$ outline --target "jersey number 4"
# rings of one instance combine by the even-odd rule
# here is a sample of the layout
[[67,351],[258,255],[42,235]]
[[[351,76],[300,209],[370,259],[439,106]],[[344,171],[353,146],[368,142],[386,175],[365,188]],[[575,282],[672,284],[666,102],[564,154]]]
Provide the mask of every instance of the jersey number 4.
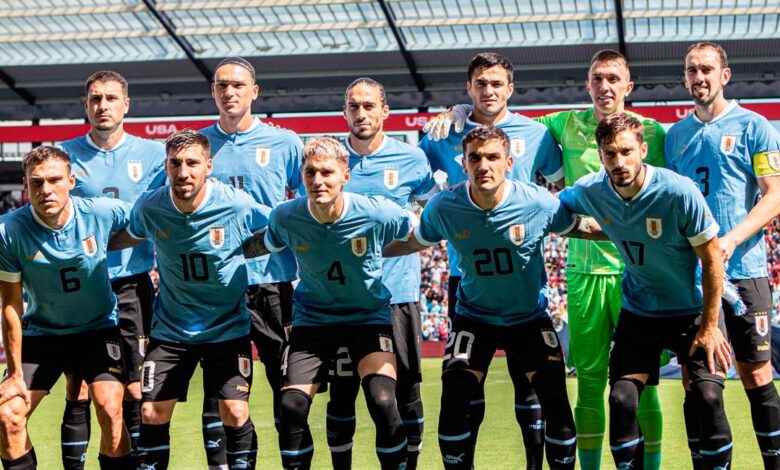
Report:
[[327,273],[327,279],[330,281],[336,281],[341,285],[345,285],[345,278],[342,267],[340,261],[334,261],[329,267]]

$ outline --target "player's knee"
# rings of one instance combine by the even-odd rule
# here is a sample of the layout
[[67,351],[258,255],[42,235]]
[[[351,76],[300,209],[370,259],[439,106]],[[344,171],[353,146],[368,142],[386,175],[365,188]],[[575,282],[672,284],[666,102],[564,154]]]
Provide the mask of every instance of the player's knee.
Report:
[[305,392],[297,389],[287,389],[281,392],[280,405],[280,409],[282,424],[295,425],[302,425],[306,423],[308,416],[312,400]]
[[375,411],[380,413],[385,417],[397,409],[395,394],[396,381],[390,377],[378,374],[369,374],[362,379],[362,385],[367,401],[373,407]]
[[14,398],[4,403],[0,408],[0,427],[5,435],[10,435],[17,434],[25,428],[27,420],[26,418],[28,410],[24,401],[20,398]]
[[139,381],[129,383],[126,387],[124,400],[128,401],[140,401],[142,398],[142,394],[140,385]]
[[160,425],[165,424],[169,421],[164,413],[160,413],[160,412],[154,404],[153,402],[144,402],[141,407],[141,415],[143,424],[155,425]]
[[698,380],[692,382],[691,385],[692,391],[698,395],[698,402],[701,406],[705,407],[708,412],[715,412],[718,410],[722,410],[724,405],[723,394],[723,385],[707,380]]
[[122,407],[121,401],[117,400],[109,400],[98,403],[97,401],[93,402],[95,407],[95,412],[99,422],[103,425],[109,425],[123,420]]
[[772,381],[772,372],[771,367],[768,362],[739,364],[738,368],[741,381],[744,387],[748,389],[762,386]]
[[227,426],[236,427],[242,427],[249,417],[249,411],[248,402],[237,400],[225,400],[221,402],[220,411],[223,424]]
[[442,413],[445,409],[456,413],[461,410],[464,414],[468,412],[468,406],[474,391],[479,385],[478,378],[468,370],[462,369],[445,371],[442,375],[442,386],[441,405]]
[[615,381],[610,390],[608,402],[611,410],[631,415],[636,414],[638,408],[639,398],[643,385],[641,382],[633,379],[622,378]]

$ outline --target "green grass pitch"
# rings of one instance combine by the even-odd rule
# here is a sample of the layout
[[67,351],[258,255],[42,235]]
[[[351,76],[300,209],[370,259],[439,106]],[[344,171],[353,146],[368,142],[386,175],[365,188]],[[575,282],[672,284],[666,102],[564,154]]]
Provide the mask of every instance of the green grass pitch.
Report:
[[[480,433],[475,468],[482,469],[524,469],[524,458],[519,430],[514,418],[512,386],[507,373],[504,359],[498,358],[493,362],[486,389],[487,401],[486,417]],[[171,469],[202,469],[206,467],[201,437],[200,411],[202,400],[201,377],[198,372],[191,382],[188,402],[177,405],[171,428]],[[63,404],[63,385],[62,380],[42,403],[30,422],[30,431],[42,470],[60,468],[59,428]],[[677,469],[690,468],[682,414],[682,388],[678,380],[662,380],[660,391],[664,415],[664,444],[663,469]],[[752,427],[748,403],[738,381],[728,381],[726,389],[726,407],[734,438],[734,469],[757,469],[762,467],[759,453]],[[281,467],[270,405],[270,393],[266,384],[261,363],[255,365],[255,380],[250,405],[259,440],[258,469],[276,469]],[[423,363],[425,380],[422,386],[426,417],[424,447],[420,460],[419,469],[441,469],[436,434],[440,388],[440,359],[425,359]],[[356,470],[379,468],[373,449],[374,431],[361,394],[358,400],[358,428],[355,442],[353,466]],[[325,414],[326,394],[315,397],[310,417],[310,423],[315,441],[314,470],[331,468],[325,434]],[[89,451],[87,469],[97,469],[98,429],[93,412],[92,439]],[[576,380],[568,379],[569,397],[573,404],[576,394]],[[613,467],[611,456],[604,450],[603,468]]]

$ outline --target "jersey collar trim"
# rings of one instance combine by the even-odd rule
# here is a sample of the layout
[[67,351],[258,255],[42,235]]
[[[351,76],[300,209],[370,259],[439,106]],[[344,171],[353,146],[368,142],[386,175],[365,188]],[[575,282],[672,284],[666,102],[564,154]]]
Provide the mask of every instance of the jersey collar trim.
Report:
[[510,195],[514,189],[514,185],[507,178],[504,182],[505,186],[505,190],[500,201],[493,209],[487,210],[483,209],[477,205],[471,196],[470,191],[470,182],[466,181],[465,184],[465,188],[467,197],[472,206],[480,211],[487,212],[496,210],[502,206],[508,199]]
[[251,126],[247,130],[243,131],[238,131],[234,134],[229,134],[223,129],[221,127],[218,120],[215,124],[215,129],[221,134],[225,136],[236,135],[241,135],[249,133],[253,131],[260,125],[261,121],[258,117],[255,117]]
[[62,230],[68,226],[75,217],[75,205],[71,197],[69,197],[68,202],[70,209],[69,213],[68,218],[63,226],[59,229],[55,229],[50,226],[43,221],[38,215],[35,211],[32,204],[29,204],[29,207],[32,214],[34,220],[43,228],[49,231],[53,232],[57,232]]
[[89,133],[86,134],[86,141],[89,146],[98,151],[102,152],[106,152],[113,151],[117,149],[123,145],[127,139],[127,133],[123,132],[122,136],[115,146],[109,149],[105,150],[101,148],[94,142]]
[[605,174],[609,187],[615,195],[617,197],[622,201],[631,201],[638,200],[646,191],[649,186],[654,175],[655,169],[652,165],[643,164],[646,170],[645,178],[642,186],[639,190],[633,197],[627,200],[622,197],[613,186],[611,179],[609,179],[609,176],[605,170]]
[[383,134],[383,139],[379,146],[376,150],[371,153],[367,155],[362,155],[358,152],[354,150],[351,146],[349,142],[349,136],[344,137],[344,143],[349,152],[355,155],[362,157],[370,157],[378,155],[384,148],[388,140],[388,136],[385,134]]
[[[733,110],[739,107],[737,100],[731,100],[727,106],[720,114],[710,121],[706,123],[714,123],[722,119]],[[699,119],[694,111],[692,114],[696,122],[703,124],[706,124]]]
[[342,212],[338,218],[334,222],[327,224],[320,221],[314,214],[311,208],[311,203],[307,197],[306,206],[307,210],[310,216],[318,223],[322,225],[334,225],[343,220],[347,213],[350,207],[351,203],[351,197],[350,193],[345,191],[343,194],[344,202],[344,206]]
[[174,202],[172,184],[169,188],[168,194],[169,194],[170,201],[176,211],[183,215],[191,215],[199,212],[207,203],[211,196],[213,185],[212,181],[209,179],[207,179],[205,189],[206,193],[204,198],[200,205],[191,213],[187,214],[181,212]]

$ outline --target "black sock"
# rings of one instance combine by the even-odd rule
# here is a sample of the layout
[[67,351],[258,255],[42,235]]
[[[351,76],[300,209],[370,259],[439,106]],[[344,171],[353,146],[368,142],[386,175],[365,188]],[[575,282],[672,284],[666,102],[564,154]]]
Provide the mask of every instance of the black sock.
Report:
[[314,449],[313,441],[307,421],[312,400],[307,394],[300,390],[294,389],[288,389],[282,392],[280,402],[280,424],[279,443],[283,468],[287,470],[306,470],[310,468]]
[[114,457],[110,457],[99,453],[98,459],[101,470],[132,470],[134,467],[134,463],[132,458],[129,454],[124,456]]
[[257,437],[252,420],[248,419],[242,426],[238,427],[224,426],[226,438],[226,454],[228,462],[229,469],[254,469],[256,465],[257,449]]
[[376,452],[382,470],[400,470],[405,468],[407,452],[407,442],[404,429],[397,406],[395,393],[396,389],[396,382],[393,378],[379,374],[369,374],[362,378],[361,383],[365,397],[368,410],[376,429]]
[[417,463],[422,447],[422,440],[424,428],[424,422],[423,405],[420,393],[420,384],[416,383],[410,386],[403,384],[397,388],[396,395],[399,411],[405,431],[407,440],[407,470],[415,470],[417,467]]
[[225,468],[227,465],[227,458],[225,452],[226,441],[225,430],[221,418],[219,408],[219,401],[216,395],[208,392],[204,390],[204,399],[202,413],[202,432],[204,447],[207,459],[207,464],[209,469]]
[[700,452],[702,456],[704,468],[730,468],[732,453],[732,435],[723,405],[723,384],[705,380],[699,380],[691,383],[692,391],[698,394],[695,401],[696,407],[696,413],[701,424],[701,443]]
[[644,459],[644,444],[638,421],[637,414],[639,399],[644,386],[641,382],[633,379],[621,378],[614,382],[610,389],[609,400],[610,440],[611,451],[617,468],[642,468]]
[[449,370],[442,373],[442,388],[441,403],[438,426],[438,434],[439,446],[444,466],[446,470],[470,470],[473,462],[474,448],[469,429],[470,424],[468,415],[469,409],[468,405],[479,385],[476,376],[467,370]]
[[472,445],[476,447],[479,431],[485,415],[485,400],[484,387],[485,381],[484,377],[482,381],[476,389],[468,405],[468,422]]
[[703,470],[703,461],[700,452],[701,431],[695,403],[696,395],[690,391],[686,391],[683,406],[684,417],[687,436],[688,447],[690,452],[693,470]]
[[773,381],[760,387],[745,390],[750,403],[753,425],[766,469],[775,469],[780,468],[780,399]]
[[5,470],[35,470],[37,466],[37,460],[34,448],[32,448],[29,452],[16,459],[12,460],[1,459],[3,468]]
[[[139,468],[153,468],[156,470],[165,470],[168,468],[170,452],[170,423],[155,425],[142,423],[141,428],[141,432],[139,437],[136,457]],[[146,465],[146,467],[141,466]]]
[[84,467],[91,428],[90,399],[72,401],[66,399],[66,406],[63,415],[63,420],[61,426],[61,438],[62,462],[64,470],[82,470]]
[[542,418],[542,410],[538,399],[535,393],[527,394],[520,394],[517,388],[515,390],[515,413],[516,419],[521,429],[526,457],[526,470],[541,470],[543,466],[544,442],[544,422]]
[[141,400],[127,400],[123,402],[123,419],[128,431],[131,442],[131,448],[133,453],[136,451],[138,438],[140,434],[141,420]]

